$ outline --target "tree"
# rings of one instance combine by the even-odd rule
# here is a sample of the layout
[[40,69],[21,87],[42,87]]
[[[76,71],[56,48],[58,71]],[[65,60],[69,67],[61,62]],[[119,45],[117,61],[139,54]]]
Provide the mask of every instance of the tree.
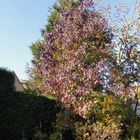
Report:
[[112,30],[114,35],[114,39],[116,55],[117,59],[116,60],[117,65],[120,67],[120,72],[121,84],[123,84],[124,88],[127,88],[132,86],[137,83],[137,85],[140,81],[140,65],[139,56],[140,58],[139,44],[140,38],[139,40],[140,31],[139,33],[140,20],[139,16],[140,8],[139,4],[140,2],[139,0],[135,0],[135,4],[133,8],[132,9],[128,8],[128,7],[127,3],[122,3],[116,6],[113,14],[109,14],[108,17],[109,20],[112,27]]
[[[99,9],[99,5],[91,0],[86,0],[75,6],[69,7],[65,2],[61,3],[62,9],[58,7],[59,15],[49,24],[48,24],[49,30],[43,33],[43,37],[42,42],[37,44],[37,60],[34,64],[35,81],[34,86],[45,95],[54,95],[66,108],[74,110],[74,112],[85,119],[83,124],[76,128],[76,136],[80,139],[115,139],[113,140],[119,139],[121,135],[125,140],[127,134],[139,138],[137,134],[140,130],[136,123],[139,122],[139,118],[136,114],[136,111],[132,110],[132,100],[130,93],[132,90],[132,85],[139,81],[139,55],[138,46],[138,37],[130,35],[131,31],[131,27],[137,27],[130,24],[133,21],[127,23],[114,25],[113,26],[108,17],[105,18],[106,12],[103,12],[104,9]],[[58,118],[58,124],[56,125],[57,131],[50,137],[60,137],[59,133],[63,127],[58,125],[62,123],[65,127],[64,118],[69,117],[68,113],[62,111],[62,117]],[[120,19],[123,22],[122,18],[116,20],[120,23]],[[138,104],[138,97],[136,103],[136,109]],[[132,130],[131,125],[136,129]],[[112,132],[112,136],[110,136],[110,131]],[[133,135],[130,134],[133,130]],[[93,130],[92,135],[91,130]]]
[[46,33],[44,37],[44,45],[39,47],[40,51],[40,62],[36,65],[37,73],[39,76],[43,78],[44,84],[42,89],[41,89],[44,94],[52,94],[54,95],[65,104],[70,107],[70,106],[74,108],[76,112],[82,113],[86,110],[86,106],[90,106],[90,102],[85,104],[84,97],[90,94],[98,85],[102,85],[103,82],[102,77],[103,73],[102,70],[106,65],[110,61],[114,58],[111,56],[113,56],[111,40],[113,36],[110,28],[105,18],[99,12],[95,10],[95,6],[94,2],[86,0],[79,6],[72,9],[67,9],[62,11],[59,19],[55,25],[52,32]]
[[65,9],[66,11],[66,9],[70,9],[78,6],[83,0],[57,0],[57,2],[55,3],[51,9],[50,13],[50,17],[49,15],[47,23],[44,28],[44,29],[41,30],[42,38],[41,40],[34,43],[30,46],[30,48],[32,52],[33,57],[32,61],[33,67],[28,69],[28,73],[30,78],[30,85],[32,85],[34,89],[38,89],[36,90],[41,91],[39,90],[42,86],[43,87],[44,80],[40,76],[36,74],[37,72],[36,65],[40,62],[39,51],[39,47],[45,45],[45,41],[44,37],[45,33],[48,33],[52,31],[56,22],[57,22],[58,19],[59,21],[61,11]]

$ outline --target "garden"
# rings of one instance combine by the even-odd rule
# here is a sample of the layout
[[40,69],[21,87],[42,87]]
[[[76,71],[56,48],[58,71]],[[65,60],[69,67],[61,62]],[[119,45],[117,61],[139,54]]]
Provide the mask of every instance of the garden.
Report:
[[[140,1],[136,0],[135,6],[131,9],[126,3],[119,4],[112,9],[101,1],[91,0],[59,0],[52,7],[47,23],[41,31],[42,36],[41,40],[33,43],[30,47],[33,55],[32,64],[28,71],[29,79],[27,82],[27,88],[22,92],[16,92],[13,85],[14,81],[13,75],[10,71],[0,68],[0,74],[1,79],[0,86],[0,140],[140,140]],[[5,77],[9,79],[4,81]]]

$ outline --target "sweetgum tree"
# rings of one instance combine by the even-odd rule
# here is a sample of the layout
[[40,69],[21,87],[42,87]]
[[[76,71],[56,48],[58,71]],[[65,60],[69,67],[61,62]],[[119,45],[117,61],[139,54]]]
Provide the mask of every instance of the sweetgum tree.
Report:
[[96,11],[96,4],[90,0],[86,0],[77,7],[62,10],[60,15],[60,19],[55,23],[54,28],[51,32],[45,34],[44,39],[44,43],[39,45],[39,63],[36,64],[36,71],[39,76],[43,79],[43,82],[40,90],[45,94],[50,94],[54,95],[62,102],[67,106],[73,108],[79,114],[83,115],[89,106],[90,107],[91,103],[90,101],[86,102],[84,100],[85,96],[89,95],[92,91],[98,89],[99,86],[101,91],[105,81],[103,77],[105,77],[105,72],[102,68],[108,67],[109,63],[113,62],[113,49],[112,39],[113,35],[106,19],[100,12]]
[[[130,99],[130,93],[135,89],[134,84],[139,82],[139,66],[138,35],[139,31],[137,27],[139,26],[139,14],[134,23],[133,19],[126,23],[126,19],[125,12],[120,11],[120,7],[117,7],[117,12],[124,14],[117,16],[118,19],[112,19],[116,16],[114,14],[110,21],[110,15],[107,15],[107,9],[103,7],[99,8],[99,5],[91,0],[86,0],[75,5],[71,5],[71,0],[68,6],[65,2],[58,5],[63,8],[57,8],[58,12],[54,19],[52,18],[49,19],[50,23],[46,27],[48,26],[43,33],[43,37],[42,42],[35,43],[33,48],[37,48],[34,54],[35,60],[33,71],[34,87],[45,95],[54,95],[63,104],[70,109],[73,108],[74,112],[87,119],[81,124],[79,120],[76,124],[73,119],[69,121],[71,111],[63,110],[65,108],[61,108],[61,112],[58,116],[58,122],[56,126],[56,130],[52,136],[53,137],[57,136],[60,137],[60,133],[68,126],[71,127],[75,123],[75,125],[76,139],[115,139],[113,140],[120,139],[120,135],[124,140],[129,134],[129,137],[134,136],[138,139],[139,128],[136,122],[139,122],[139,118],[136,114],[138,103],[138,97],[136,93],[136,97],[135,112],[132,108],[132,104],[134,100]],[[113,20],[119,22],[113,26]],[[102,94],[104,90],[107,94]],[[124,96],[115,96],[119,94]],[[71,122],[70,126],[68,122]]]
[[73,8],[78,6],[83,0],[57,0],[56,2],[50,10],[50,14],[48,18],[47,23],[41,31],[42,36],[41,40],[34,43],[30,46],[30,48],[32,52],[33,57],[32,62],[33,65],[32,68],[28,68],[27,72],[28,72],[30,78],[30,82],[29,82],[31,87],[38,90],[39,92],[41,87],[44,82],[44,79],[38,75],[36,71],[36,66],[34,66],[40,62],[39,47],[45,45],[44,42],[45,44],[45,39],[44,37],[45,33],[49,33],[50,32],[54,29],[55,23],[56,23],[58,19],[59,21],[61,11],[65,9],[65,10],[67,9],[71,9],[73,6]]

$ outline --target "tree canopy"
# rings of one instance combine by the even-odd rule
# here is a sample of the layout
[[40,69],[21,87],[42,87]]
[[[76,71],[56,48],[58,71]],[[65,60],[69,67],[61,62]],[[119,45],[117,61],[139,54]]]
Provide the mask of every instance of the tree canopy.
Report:
[[[130,125],[136,126],[136,130],[133,131],[133,135],[138,138],[137,132],[140,132],[139,128],[136,124],[139,120],[139,116],[136,115],[137,111],[139,96],[139,92],[135,92],[136,86],[140,81],[140,67],[139,34],[139,14],[132,13],[132,18],[129,20],[127,13],[122,5],[116,6],[116,13],[110,15],[110,9],[105,7],[97,2],[92,0],[76,1],[66,0],[60,0],[59,3],[54,5],[52,13],[48,19],[48,23],[42,31],[42,40],[32,45],[32,51],[34,56],[33,60],[32,79],[33,86],[45,96],[52,95],[56,97],[59,102],[66,108],[76,114],[80,115],[85,121],[77,123],[70,119],[70,115],[66,115],[68,111],[64,111],[64,115],[61,114],[58,118],[59,123],[63,120],[64,116],[72,121],[75,127],[76,138],[79,140],[84,139],[110,139],[115,140],[121,138],[126,138],[127,132],[128,131],[129,139],[131,136],[132,128]],[[140,12],[138,1],[136,3],[134,11]],[[61,127],[56,126],[57,130],[62,130],[62,126],[69,125],[61,123]],[[91,128],[93,131],[94,136],[90,133]],[[131,109],[133,105],[135,109]],[[128,118],[128,114],[132,114]],[[102,133],[104,137],[100,137]],[[109,134],[110,130],[112,135]]]

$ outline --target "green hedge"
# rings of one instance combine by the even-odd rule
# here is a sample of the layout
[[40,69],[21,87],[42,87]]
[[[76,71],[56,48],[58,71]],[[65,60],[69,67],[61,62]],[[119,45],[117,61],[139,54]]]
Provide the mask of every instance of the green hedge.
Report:
[[14,89],[14,77],[12,73],[11,72],[4,69],[0,69],[0,140],[21,140],[24,132],[25,136],[30,140],[35,139],[35,133],[38,131],[45,133],[46,137],[50,135],[50,134],[53,130],[53,126],[55,122],[56,118],[56,113],[60,110],[56,107],[56,103],[55,100],[51,100],[47,98],[40,96],[35,95],[33,94],[29,94],[21,92],[15,92]]

